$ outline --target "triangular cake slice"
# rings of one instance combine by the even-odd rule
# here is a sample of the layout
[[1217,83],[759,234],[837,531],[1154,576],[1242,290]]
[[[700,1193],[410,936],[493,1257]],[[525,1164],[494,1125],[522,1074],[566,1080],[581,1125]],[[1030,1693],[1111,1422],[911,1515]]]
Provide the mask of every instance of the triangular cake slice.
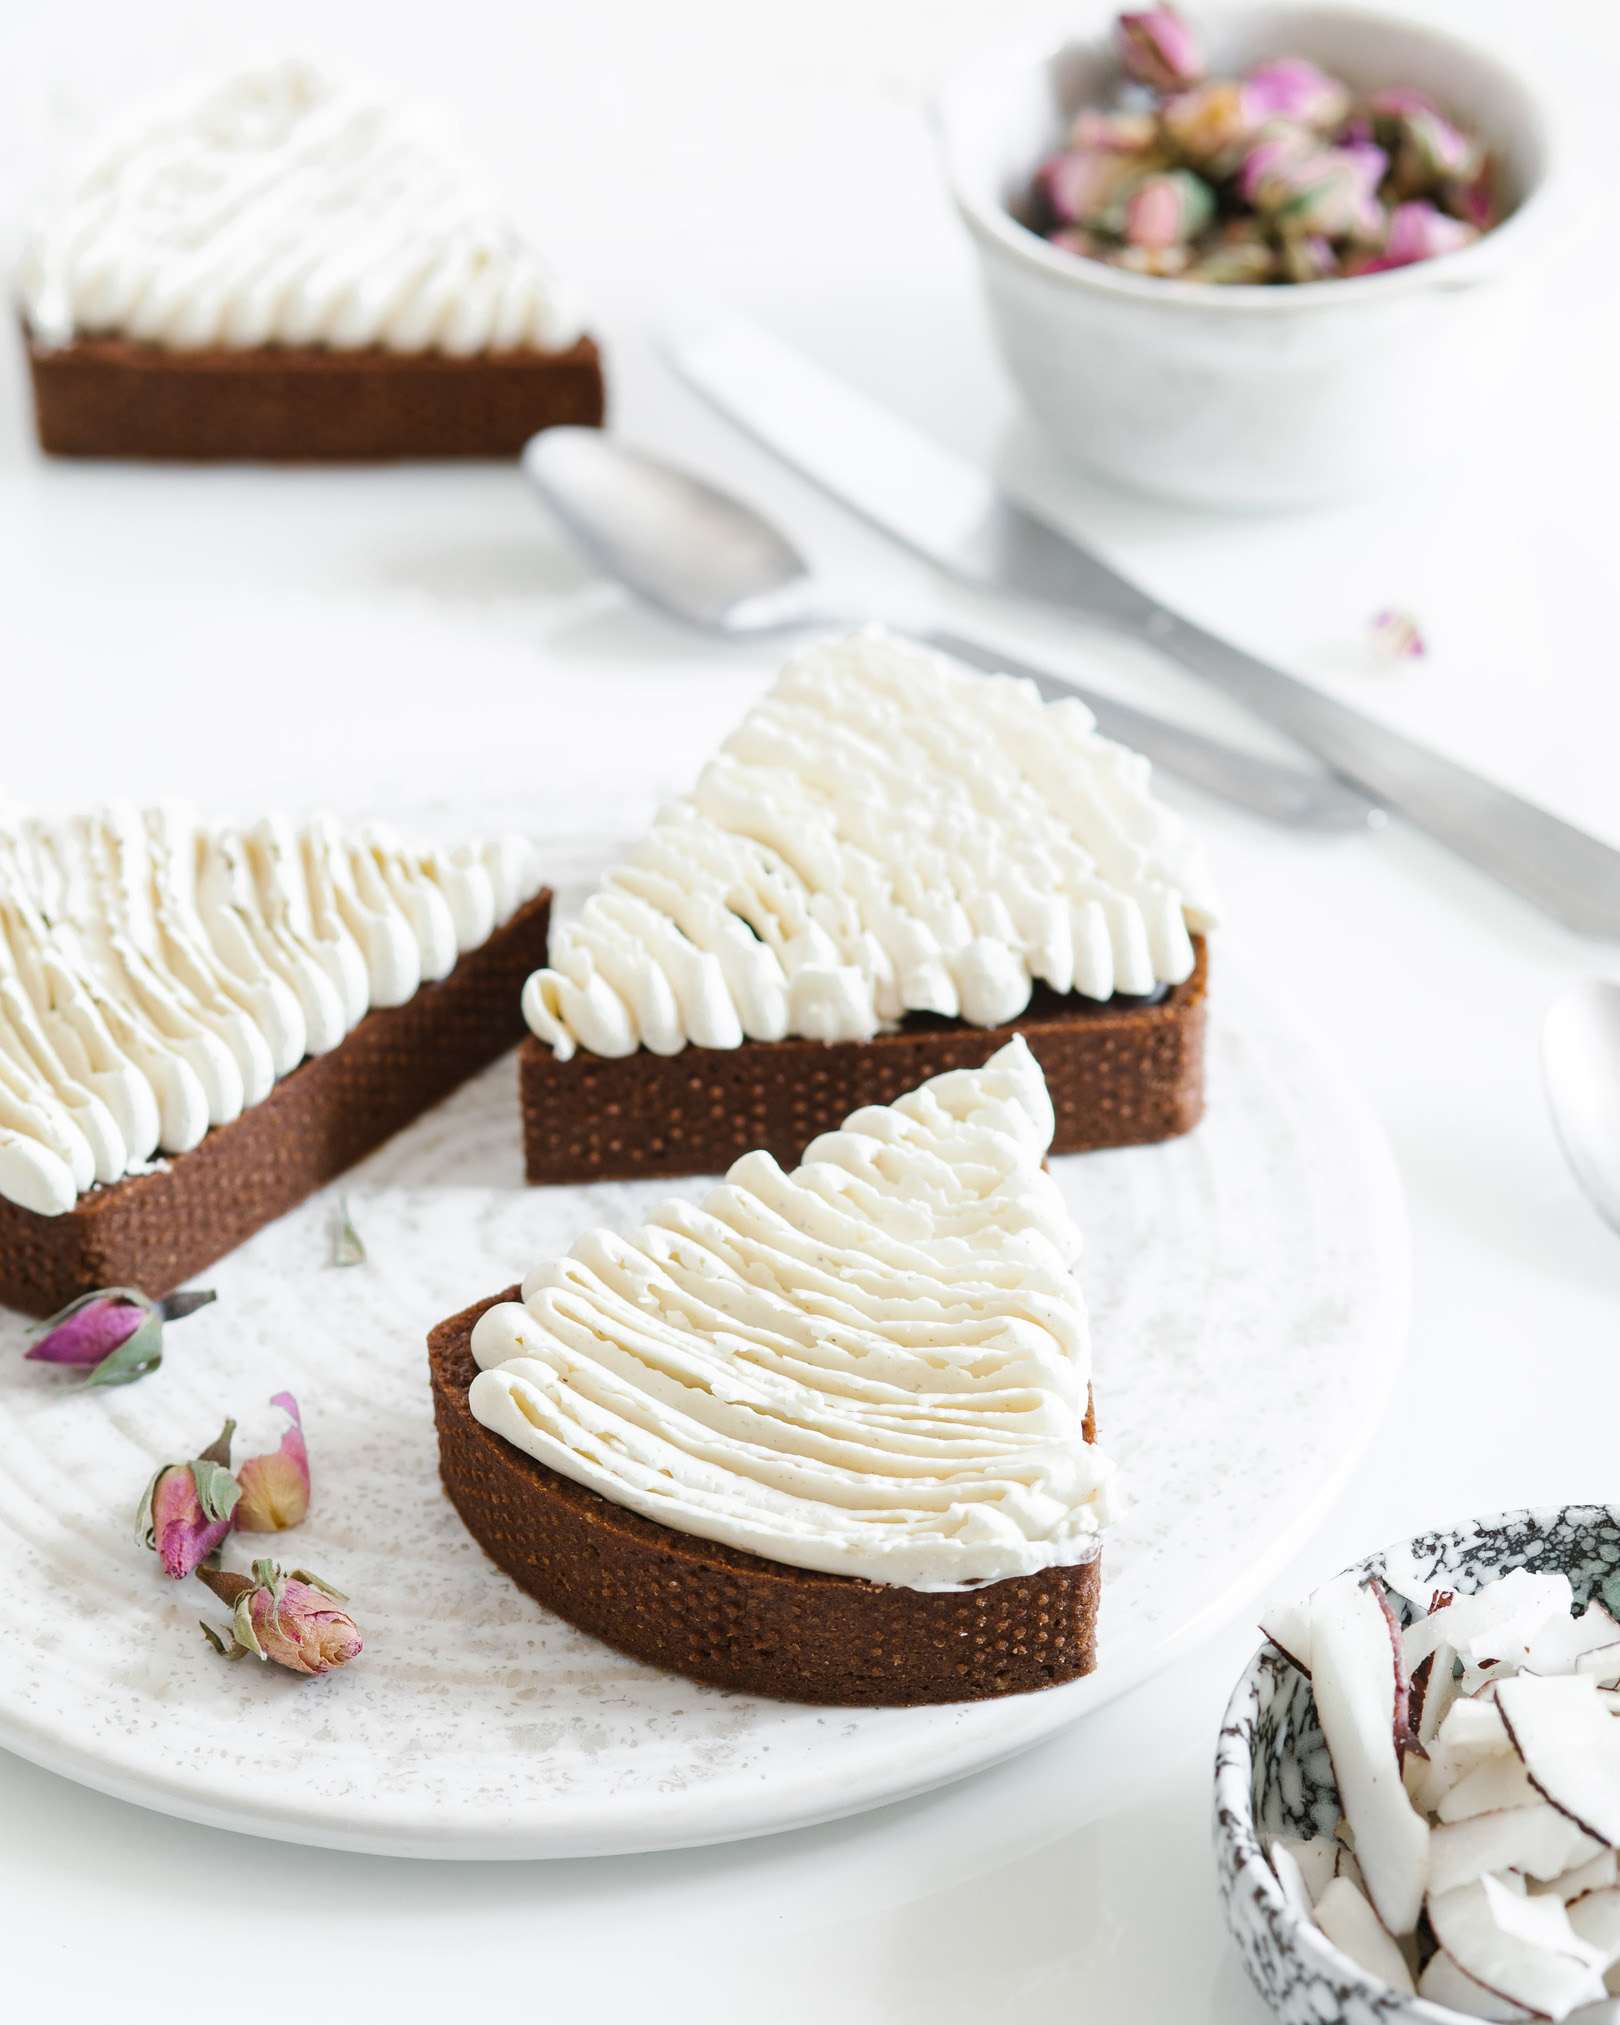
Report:
[[1031,682],[980,674],[874,630],[797,653],[686,795],[669,804],[626,862],[609,873],[576,918],[552,925],[550,963],[526,984],[523,1091],[528,1178],[544,1182],[719,1171],[755,1144],[788,1161],[860,1103],[886,1101],[934,1072],[984,1061],[1015,1029],[1025,1034],[1052,1086],[1059,1152],[1158,1140],[1189,1129],[1201,1113],[1206,944],[1218,910],[1203,854],[1178,817],[1152,796],[1148,761],[1101,736],[1078,698],[1044,704]]
[[20,275],[40,444],[54,454],[164,458],[355,459],[443,456],[515,456],[534,431],[556,423],[597,424],[604,410],[599,356],[557,282],[432,116],[290,56],[188,83],[128,112],[29,241]]
[[447,851],[410,847],[383,824],[347,831],[329,815],[298,825],[271,817],[250,828],[206,827],[184,808],[118,805],[63,822],[0,817],[0,1301],[42,1315],[95,1286],[134,1286],[158,1298],[332,1178],[517,1040],[516,986],[545,943],[549,907],[532,846],[518,837]]
[[1055,1123],[1040,1067],[1017,1039],[976,1070],[951,1071],[817,1139],[792,1173],[756,1149],[701,1204],[667,1200],[625,1237],[595,1229],[504,1296],[441,1325],[430,1341],[443,1482],[475,1537],[519,1585],[573,1622],[633,1656],[733,1689],[814,1701],[871,1705],[954,1701],[1026,1691],[1074,1679],[1093,1666],[1100,1530],[1111,1515],[1113,1467],[1093,1441],[1088,1321],[1071,1265],[1081,1241],[1043,1160]]

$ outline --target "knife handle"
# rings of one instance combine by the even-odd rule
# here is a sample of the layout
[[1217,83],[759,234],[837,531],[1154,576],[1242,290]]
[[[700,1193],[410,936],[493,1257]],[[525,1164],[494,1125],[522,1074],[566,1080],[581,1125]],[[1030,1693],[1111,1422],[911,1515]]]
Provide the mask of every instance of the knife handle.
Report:
[[1232,697],[1512,890],[1582,935],[1620,941],[1620,852],[1485,778],[1171,613],[1157,608],[1136,630],[1139,636]]
[[913,636],[970,666],[1032,680],[1046,701],[1074,695],[1090,710],[1102,735],[1132,747],[1169,772],[1270,820],[1325,830],[1363,830],[1384,821],[1382,810],[1355,787],[1331,774],[1269,761],[1091,690],[1081,684],[944,630],[918,630]]

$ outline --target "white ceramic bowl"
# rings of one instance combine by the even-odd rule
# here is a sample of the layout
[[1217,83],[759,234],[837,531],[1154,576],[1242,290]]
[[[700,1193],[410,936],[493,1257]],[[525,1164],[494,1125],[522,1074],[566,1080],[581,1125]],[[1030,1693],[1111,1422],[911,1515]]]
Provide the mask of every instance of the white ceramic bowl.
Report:
[[[1228,1705],[1217,1748],[1213,1831],[1218,1880],[1228,1925],[1248,1973],[1283,2025],[1390,2025],[1458,2025],[1459,2013],[1395,1990],[1357,1967],[1295,1910],[1282,1892],[1267,1857],[1272,1836],[1332,1836],[1340,1809],[1307,1677],[1269,1644],[1256,1653]],[[1620,1587],[1620,1507],[1571,1506],[1509,1512],[1403,1542],[1359,1563],[1362,1572],[1382,1575],[1396,1566],[1402,1578],[1469,1593],[1517,1567],[1568,1574],[1578,1605],[1599,1599],[1614,1609]],[[1414,1614],[1397,1593],[1390,1599],[1405,1622]]]
[[1302,53],[1362,92],[1399,84],[1425,89],[1490,144],[1514,209],[1502,224],[1460,253],[1382,274],[1303,285],[1203,285],[1131,274],[1057,249],[1012,216],[1041,159],[1059,144],[1077,107],[1104,98],[1116,74],[1107,39],[1114,8],[1081,0],[1080,24],[982,48],[949,75],[935,107],[951,188],[980,254],[994,328],[1008,368],[1034,413],[1066,454],[1110,478],[1183,501],[1219,506],[1278,507],[1338,497],[1396,482],[1460,442],[1484,420],[1513,368],[1532,306],[1538,260],[1563,207],[1558,124],[1549,102],[1483,50],[1407,20],[1351,8],[1282,6],[1192,12],[1204,34],[1211,75],[1232,74],[1267,56]]

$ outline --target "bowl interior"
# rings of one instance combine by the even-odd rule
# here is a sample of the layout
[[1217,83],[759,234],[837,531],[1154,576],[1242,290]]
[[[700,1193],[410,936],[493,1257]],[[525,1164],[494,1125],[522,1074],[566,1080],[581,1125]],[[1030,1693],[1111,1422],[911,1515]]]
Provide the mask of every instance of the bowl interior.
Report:
[[[1268,56],[1304,55],[1344,80],[1359,94],[1400,84],[1426,91],[1448,112],[1484,138],[1492,153],[1503,211],[1516,210],[1547,176],[1549,137],[1538,100],[1500,61],[1479,47],[1418,23],[1361,9],[1299,6],[1189,10],[1203,35],[1211,76],[1231,75]],[[942,94],[941,117],[959,199],[980,225],[1023,232],[1019,219],[1036,165],[1061,142],[1078,108],[1108,99],[1119,76],[1107,33],[1110,8],[1099,14],[1096,31],[1009,50],[958,72]]]

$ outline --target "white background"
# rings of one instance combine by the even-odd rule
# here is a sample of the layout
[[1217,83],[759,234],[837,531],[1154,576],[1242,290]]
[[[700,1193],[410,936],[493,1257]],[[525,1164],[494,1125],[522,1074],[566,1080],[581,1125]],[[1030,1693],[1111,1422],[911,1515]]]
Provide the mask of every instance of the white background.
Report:
[[[275,37],[438,99],[583,296],[608,352],[615,424],[755,496],[870,603],[935,594],[927,575],[747,448],[664,372],[648,338],[657,309],[690,292],[734,301],[1022,487],[1189,613],[1398,721],[1620,844],[1613,494],[1620,454],[1614,161],[1592,161],[1593,211],[1549,273],[1542,325],[1520,386],[1465,460],[1379,501],[1276,521],[1184,514],[1104,491],[1060,470],[1019,415],[991,354],[968,252],[939,189],[924,112],[931,77],[964,42],[1047,10],[969,0],[465,0],[453,8],[292,0],[275,11]],[[121,1805],[0,1757],[0,1906],[10,2010],[140,2020],[227,2001],[238,2017],[372,2015],[882,2021],[1257,2021],[1264,2015],[1223,1939],[1206,1850],[1210,1752],[1220,1710],[1254,1639],[1237,1624],[1193,1661],[1026,1758],[938,1794],[834,1827],[711,1851],[561,1865],[451,1866],[344,1857],[199,1830]],[[646,782],[646,812],[684,781],[771,672],[772,649],[711,646],[635,612],[588,576],[506,468],[324,473],[49,468],[32,452],[20,360],[8,356],[0,405],[0,793],[65,806],[119,791],[248,810],[272,798],[433,815],[435,801],[475,781],[496,818],[601,841],[595,796],[626,768]],[[1541,919],[1397,823],[1376,839],[1300,840],[1188,796],[1229,897],[1227,937],[1250,971],[1309,1010],[1348,1058],[1393,1139],[1413,1215],[1417,1297],[1407,1373],[1367,1462],[1288,1580],[1297,1589],[1414,1528],[1517,1504],[1619,1496],[1620,1250],[1565,1175],[1542,1107],[1535,1053],[1540,1013],[1561,981],[1620,962]],[[12,255],[24,210],[125,92],[240,48],[245,16],[199,0],[62,0],[0,26],[0,231]],[[1257,737],[1182,678],[1062,622],[939,591],[939,611],[1195,721]],[[1557,54],[1573,98],[1620,55],[1614,0],[1461,0],[1436,14],[1488,34],[1532,32]],[[1389,603],[1418,615],[1432,652],[1391,672],[1371,659],[1366,621]]]

